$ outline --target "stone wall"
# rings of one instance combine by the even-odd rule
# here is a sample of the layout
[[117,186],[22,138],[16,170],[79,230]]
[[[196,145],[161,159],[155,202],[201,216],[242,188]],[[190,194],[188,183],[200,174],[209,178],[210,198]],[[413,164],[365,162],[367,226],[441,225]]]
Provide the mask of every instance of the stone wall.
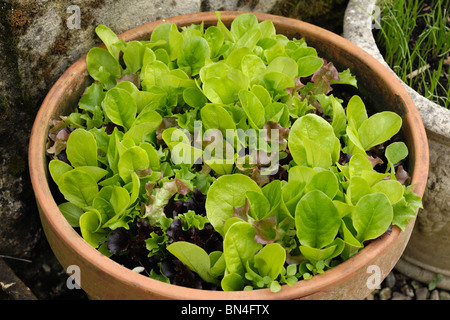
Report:
[[[62,73],[75,61],[100,42],[94,31],[96,25],[105,24],[118,34],[138,25],[168,17],[201,11],[234,10],[273,13],[302,19],[326,27],[331,15],[337,15],[333,25],[328,24],[332,30],[339,32],[335,25],[341,26],[343,14],[348,0],[316,0],[312,1],[294,0],[37,0],[0,0],[0,215],[0,255],[33,260],[32,266],[24,262],[7,259],[25,279],[31,279],[56,272],[62,276],[60,267],[48,249],[41,228],[33,193],[28,175],[27,158],[28,141],[34,118],[47,92]],[[44,292],[51,289],[46,286],[34,289]],[[44,298],[52,296],[51,292],[43,293]],[[311,4],[309,13],[305,8],[306,3]],[[50,284],[53,280],[45,280]],[[41,254],[48,251],[48,255]]]
[[245,10],[270,12],[277,0],[246,1],[232,0],[211,0],[207,1],[193,0],[60,0],[53,1],[36,0],[23,0],[19,1],[0,1],[0,68],[1,72],[0,87],[0,248],[0,254],[26,258],[31,257],[32,251],[38,240],[35,231],[40,228],[28,175],[27,160],[28,140],[34,117],[47,92],[62,73],[74,62],[99,42],[94,30],[97,25],[104,24],[108,26],[118,34],[142,24],[167,17],[208,10]]

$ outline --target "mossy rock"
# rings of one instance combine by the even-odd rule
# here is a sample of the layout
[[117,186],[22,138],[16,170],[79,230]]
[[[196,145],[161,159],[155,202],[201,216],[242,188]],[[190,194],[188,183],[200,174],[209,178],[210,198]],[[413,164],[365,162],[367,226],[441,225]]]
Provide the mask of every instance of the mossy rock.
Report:
[[272,13],[288,17],[297,19],[314,24],[339,34],[343,33],[342,32],[343,19],[346,7],[349,0],[312,0],[308,1],[302,0],[280,0],[272,11]]

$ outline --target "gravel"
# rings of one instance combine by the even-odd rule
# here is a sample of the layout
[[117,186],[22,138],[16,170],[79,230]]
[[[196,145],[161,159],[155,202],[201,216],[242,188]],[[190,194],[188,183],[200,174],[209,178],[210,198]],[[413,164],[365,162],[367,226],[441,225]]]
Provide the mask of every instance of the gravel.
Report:
[[394,269],[388,275],[381,284],[379,288],[374,290],[365,300],[450,300],[450,292],[438,288],[434,288],[433,284],[426,284],[415,280],[401,273]]
[[[13,270],[3,263],[0,257],[0,265],[0,300],[23,300],[34,299],[34,294],[38,300],[53,300],[58,299],[83,300],[88,298],[82,290],[68,290],[66,284],[67,276],[62,269],[58,271],[56,266],[48,266],[50,260],[47,254],[45,268],[39,267],[35,270],[28,269],[15,275]],[[438,288],[434,288],[433,285],[425,284],[410,278],[394,269],[388,275],[381,284],[379,288],[374,290],[365,300],[450,300],[450,292]],[[37,265],[40,265],[39,261],[35,261]],[[12,286],[13,282],[17,285]],[[53,264],[57,264],[56,260]],[[30,286],[31,292],[29,288],[26,286]]]

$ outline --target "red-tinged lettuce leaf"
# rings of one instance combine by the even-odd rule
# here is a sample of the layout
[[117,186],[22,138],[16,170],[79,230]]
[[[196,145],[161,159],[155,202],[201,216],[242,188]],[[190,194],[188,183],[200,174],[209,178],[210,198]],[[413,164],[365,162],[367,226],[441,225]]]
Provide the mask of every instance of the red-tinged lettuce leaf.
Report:
[[275,215],[260,220],[254,221],[253,225],[257,231],[254,240],[258,243],[264,244],[268,244],[272,243],[278,239],[279,234],[277,228],[277,220]]
[[397,168],[396,177],[397,181],[404,185],[409,178],[409,176],[408,174],[404,169],[402,165],[399,165]]
[[[51,120],[50,123],[51,128],[49,129],[49,133],[48,135],[50,140],[55,141],[57,133],[64,128],[66,128],[68,124],[63,120]],[[72,130],[69,128],[67,128],[68,132],[70,133]]]
[[246,197],[245,202],[245,203],[243,206],[233,207],[234,213],[230,216],[232,217],[236,217],[241,219],[245,221],[248,221],[249,203],[248,199]]
[[149,187],[146,186],[147,192],[148,194],[150,189],[151,194],[149,197],[148,204],[143,206],[144,212],[143,217],[148,219],[151,225],[156,225],[159,221],[161,216],[164,215],[164,207],[168,204],[170,199],[177,193],[184,195],[186,195],[190,190],[181,179],[174,179],[174,180],[163,183],[162,188],[152,188],[149,184]]
[[261,169],[257,167],[254,167],[252,171],[251,178],[253,180],[261,187],[267,183],[271,182],[270,181],[269,175],[263,174],[261,173]]
[[[273,138],[279,138],[276,141],[280,144],[284,143],[284,139],[287,139],[289,134],[289,129],[287,128],[282,127],[279,123],[272,121],[267,121],[264,125],[264,127],[263,127],[266,131],[266,141],[274,141]],[[272,130],[278,130],[278,135],[272,136],[271,131]]]
[[330,84],[345,84],[353,86],[357,88],[357,82],[356,77],[351,74],[350,69],[347,69],[339,73],[339,80],[334,80],[330,81]]
[[315,84],[321,87],[326,87],[324,94],[328,94],[332,89],[330,85],[331,80],[332,81],[338,81],[340,80],[338,71],[335,67],[332,62],[328,62],[324,59],[324,63],[322,67],[314,73],[311,79]]
[[55,141],[53,145],[47,149],[47,153],[51,155],[55,155],[56,156],[66,149],[67,140],[68,140],[70,133],[64,128],[57,133],[55,137]]
[[379,164],[383,164],[384,163],[382,159],[375,155],[376,156],[369,156],[368,159],[370,162],[373,168],[377,165]]

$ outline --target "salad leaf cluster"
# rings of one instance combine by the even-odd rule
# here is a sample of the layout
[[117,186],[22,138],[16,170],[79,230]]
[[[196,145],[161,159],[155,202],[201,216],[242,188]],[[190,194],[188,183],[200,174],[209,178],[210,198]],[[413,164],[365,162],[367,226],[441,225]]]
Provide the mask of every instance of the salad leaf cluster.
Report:
[[[95,29],[107,49],[97,47],[90,50],[86,60],[88,72],[95,81],[82,96],[75,112],[54,121],[49,133],[49,171],[65,200],[58,208],[72,226],[78,228],[85,241],[107,256],[132,256],[140,271],[139,264],[148,266],[148,259],[153,259],[146,271],[149,276],[170,283],[180,272],[224,290],[246,290],[268,287],[276,293],[285,283],[290,285],[324,271],[356,254],[370,241],[379,237],[395,225],[403,229],[421,205],[421,199],[407,186],[402,163],[409,153],[404,142],[394,140],[402,125],[402,118],[393,112],[383,111],[369,116],[361,97],[355,96],[346,102],[330,93],[335,85],[358,86],[349,69],[339,72],[302,39],[290,39],[277,33],[271,20],[259,22],[253,14],[240,14],[227,29],[217,12],[218,24],[206,28],[203,23],[181,28],[167,22],[156,27],[149,40],[124,42],[103,24]],[[263,137],[256,142],[243,133],[255,132]],[[255,159],[244,153],[249,150],[257,150]]]

